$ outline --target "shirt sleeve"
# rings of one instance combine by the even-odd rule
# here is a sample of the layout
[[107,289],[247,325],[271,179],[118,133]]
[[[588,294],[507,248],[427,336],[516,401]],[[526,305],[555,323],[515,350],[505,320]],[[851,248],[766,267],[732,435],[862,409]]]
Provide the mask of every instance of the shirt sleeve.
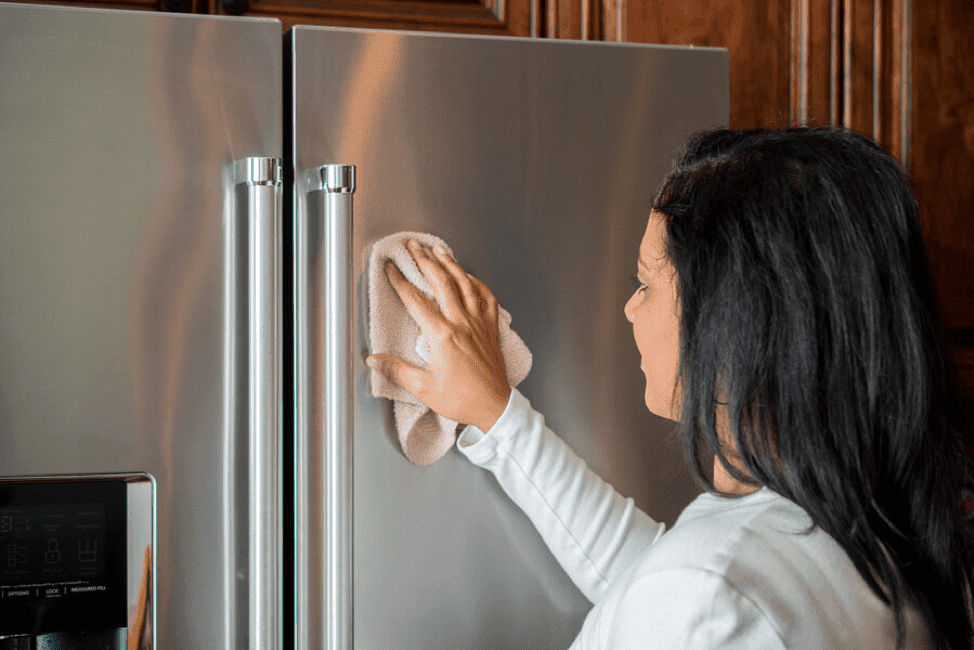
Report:
[[785,650],[785,645],[776,629],[758,607],[718,574],[697,568],[677,568],[644,574],[626,589],[617,608],[611,609],[612,622],[598,627],[608,632],[605,644],[596,642],[592,646],[612,650],[741,650]]
[[611,584],[642,556],[664,531],[664,524],[655,521],[635,507],[632,499],[623,497],[597,475],[559,438],[545,425],[543,416],[532,409],[528,400],[513,388],[506,410],[487,434],[470,425],[459,435],[457,448],[474,463],[492,472],[505,492],[530,518],[554,556],[582,593],[593,603],[598,602]]

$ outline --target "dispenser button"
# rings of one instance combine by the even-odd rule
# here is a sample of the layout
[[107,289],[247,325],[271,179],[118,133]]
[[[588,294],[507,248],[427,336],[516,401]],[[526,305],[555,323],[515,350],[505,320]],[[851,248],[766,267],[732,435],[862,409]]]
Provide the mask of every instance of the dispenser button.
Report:
[[4,589],[1,596],[5,599],[29,599],[35,597],[35,588],[17,587]]

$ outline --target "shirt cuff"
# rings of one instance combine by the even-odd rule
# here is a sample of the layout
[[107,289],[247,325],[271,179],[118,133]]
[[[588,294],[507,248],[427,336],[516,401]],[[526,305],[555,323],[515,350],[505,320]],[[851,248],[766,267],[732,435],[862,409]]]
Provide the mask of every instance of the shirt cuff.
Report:
[[489,460],[496,455],[498,449],[520,429],[524,427],[527,421],[527,416],[531,408],[529,401],[516,389],[512,387],[510,396],[504,411],[488,432],[484,432],[474,425],[469,425],[459,434],[456,444],[457,448],[473,462],[479,465]]

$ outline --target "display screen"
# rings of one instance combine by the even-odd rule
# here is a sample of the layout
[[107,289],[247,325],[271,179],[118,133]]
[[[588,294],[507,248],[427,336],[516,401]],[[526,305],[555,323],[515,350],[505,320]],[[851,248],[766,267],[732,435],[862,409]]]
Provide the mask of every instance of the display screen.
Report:
[[126,523],[125,482],[104,480],[100,481],[28,482],[0,483],[0,636],[15,634],[40,634],[66,629],[84,631],[126,626],[125,562],[126,558]]

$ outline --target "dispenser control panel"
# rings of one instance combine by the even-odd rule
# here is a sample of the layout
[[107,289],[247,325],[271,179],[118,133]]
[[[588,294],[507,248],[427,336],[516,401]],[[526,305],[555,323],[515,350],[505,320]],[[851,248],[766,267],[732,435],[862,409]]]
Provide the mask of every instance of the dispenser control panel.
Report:
[[0,637],[18,634],[40,634],[66,629],[95,630],[126,627],[127,589],[126,581],[127,533],[126,483],[120,480],[0,482]]

